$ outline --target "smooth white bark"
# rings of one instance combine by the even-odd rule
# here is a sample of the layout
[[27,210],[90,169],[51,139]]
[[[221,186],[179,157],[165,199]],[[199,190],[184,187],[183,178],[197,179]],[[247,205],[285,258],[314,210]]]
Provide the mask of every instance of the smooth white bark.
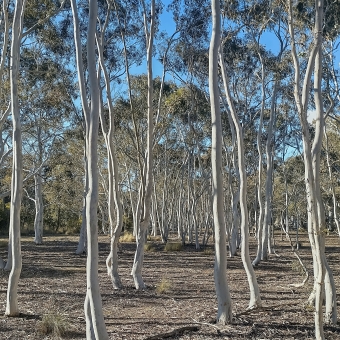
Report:
[[[102,107],[100,110],[100,120],[106,146],[107,150],[108,166],[108,177],[109,181],[108,186],[108,208],[111,238],[110,247],[110,252],[106,262],[108,274],[112,281],[113,287],[115,289],[120,289],[122,285],[118,272],[118,243],[122,228],[123,222],[123,212],[119,189],[119,182],[118,163],[116,154],[116,150],[114,142],[114,118],[109,75],[104,61],[103,50],[104,31],[103,30],[101,36],[97,38],[97,45],[99,53],[99,59],[102,72],[103,72],[106,90],[107,104],[109,111],[109,127],[106,123]],[[113,224],[116,219],[116,225]],[[116,211],[116,216],[113,215]]]
[[[334,298],[329,295],[334,294],[334,290],[332,286],[332,276],[324,254],[325,248],[325,217],[323,204],[320,187],[320,158],[322,142],[324,122],[324,118],[321,83],[322,79],[322,49],[323,7],[324,5],[323,0],[315,0],[315,20],[313,44],[309,56],[304,78],[303,85],[300,84],[300,65],[295,38],[293,19],[292,1],[288,1],[289,9],[289,21],[288,23],[291,40],[291,52],[293,60],[295,72],[295,78],[294,95],[299,115],[301,125],[305,171],[305,179],[307,200],[308,224],[308,231],[313,257],[314,281],[314,289],[311,296],[315,303],[315,335],[316,339],[324,339],[322,301],[323,303],[323,293],[327,294],[326,301],[327,319],[334,319],[330,313],[334,313]],[[308,102],[310,93],[310,86],[313,69],[314,67],[314,98],[316,113],[315,137],[311,148],[311,139],[308,126],[307,117]],[[329,276],[325,281],[325,275]],[[325,282],[328,284],[325,290]]]
[[239,178],[240,188],[240,199],[241,221],[240,227],[241,233],[241,256],[244,268],[247,276],[250,292],[250,299],[248,309],[256,308],[261,306],[261,302],[260,293],[255,274],[254,269],[251,263],[249,251],[249,224],[248,219],[247,196],[247,180],[244,153],[244,143],[242,127],[239,120],[231,95],[229,87],[229,83],[224,63],[223,56],[220,55],[220,60],[223,83],[228,104],[235,128],[237,139]]
[[86,202],[88,191],[88,182],[89,184],[88,175],[88,156],[86,143],[88,137],[89,115],[89,106],[87,102],[87,98],[85,82],[83,61],[82,52],[80,32],[80,27],[79,23],[78,12],[76,0],[71,0],[71,5],[73,17],[73,24],[74,38],[76,57],[76,64],[81,103],[82,105],[84,121],[85,138],[84,157],[84,171],[85,169],[84,178],[84,195],[83,202],[82,219],[82,223],[78,245],[76,250],[76,254],[81,254],[86,252],[87,244],[87,238],[86,227],[87,223],[86,218]]
[[11,60],[10,75],[11,97],[12,118],[13,130],[13,162],[12,171],[11,194],[10,221],[10,232],[11,246],[12,264],[8,282],[6,309],[5,314],[9,316],[15,316],[19,314],[18,301],[18,284],[22,266],[20,231],[20,215],[22,195],[23,185],[22,154],[21,124],[20,119],[20,110],[18,94],[18,76],[20,64],[20,50],[21,36],[25,4],[25,0],[17,0],[15,8],[12,32]]
[[147,229],[150,223],[151,202],[153,187],[153,141],[154,137],[153,98],[153,72],[152,65],[153,43],[155,27],[155,0],[151,0],[150,21],[150,25],[148,25],[147,18],[148,17],[146,7],[144,1],[142,1],[143,8],[144,26],[146,39],[147,53],[147,68],[148,90],[147,104],[148,108],[147,115],[147,143],[145,164],[143,174],[145,174],[145,179],[141,181],[145,183],[145,190],[142,195],[143,199],[143,214],[140,222],[136,237],[136,250],[131,274],[133,277],[136,289],[144,289],[145,285],[142,276],[142,272],[144,256],[144,248],[146,237]]
[[[87,35],[87,56],[88,68],[89,90],[91,102],[90,105],[88,130],[87,137],[88,165],[89,190],[87,195],[86,206],[87,237],[88,246],[86,272],[87,280],[87,296],[90,306],[89,311],[85,303],[85,311],[87,327],[87,339],[104,340],[109,340],[105,325],[102,307],[102,302],[100,293],[98,273],[98,218],[97,214],[98,204],[98,135],[99,123],[100,95],[96,67],[96,62],[95,39],[98,7],[97,0],[89,0],[89,19]],[[93,327],[93,331],[89,332],[89,325]]]
[[212,143],[211,154],[212,176],[213,215],[215,235],[215,265],[214,270],[215,286],[218,304],[217,318],[217,322],[224,324],[231,322],[232,318],[232,310],[231,299],[228,286],[226,272],[226,228],[224,216],[223,180],[222,177],[222,130],[218,82],[218,53],[220,46],[221,23],[220,12],[220,4],[218,0],[211,0],[212,16],[212,33],[209,52],[209,86],[211,110],[212,128]]

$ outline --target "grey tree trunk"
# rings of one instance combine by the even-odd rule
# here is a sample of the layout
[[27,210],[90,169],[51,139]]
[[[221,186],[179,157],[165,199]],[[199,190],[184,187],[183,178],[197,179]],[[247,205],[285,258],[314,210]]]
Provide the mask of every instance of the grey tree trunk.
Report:
[[218,303],[217,322],[224,324],[231,322],[232,316],[232,310],[231,299],[226,274],[226,229],[224,215],[224,204],[222,170],[222,129],[220,109],[219,91],[218,82],[218,54],[220,46],[221,23],[220,12],[220,4],[218,0],[211,0],[212,16],[212,33],[209,52],[209,87],[211,108],[212,128],[212,143],[211,154],[212,176],[213,215],[215,235],[215,265],[214,270],[215,286]]
[[13,163],[12,170],[11,193],[10,222],[10,234],[11,248],[12,264],[8,282],[6,309],[5,314],[8,316],[15,316],[19,314],[18,301],[18,284],[22,266],[20,231],[20,216],[23,185],[22,152],[21,124],[20,119],[20,110],[18,94],[18,75],[20,63],[20,48],[25,4],[25,0],[17,0],[15,7],[14,18],[12,30],[12,40],[10,64],[10,76],[11,98],[13,133]]
[[35,235],[34,242],[37,244],[43,244],[43,218],[44,208],[42,190],[42,169],[41,165],[43,161],[43,152],[42,148],[43,148],[41,137],[41,129],[39,121],[38,123],[37,135],[38,143],[38,164],[39,168],[37,172],[36,172],[34,176],[35,186],[35,199],[34,199],[36,211],[34,223],[34,227]]
[[272,202],[273,188],[272,184],[273,180],[273,160],[272,155],[273,141],[273,137],[275,125],[275,109],[276,99],[278,88],[278,80],[276,80],[274,86],[271,105],[269,125],[267,130],[266,153],[267,170],[267,174],[265,188],[265,198],[264,213],[262,233],[262,245],[261,243],[262,251],[262,260],[267,259],[268,255],[268,250],[270,247],[271,238],[270,237],[270,230],[272,214]]

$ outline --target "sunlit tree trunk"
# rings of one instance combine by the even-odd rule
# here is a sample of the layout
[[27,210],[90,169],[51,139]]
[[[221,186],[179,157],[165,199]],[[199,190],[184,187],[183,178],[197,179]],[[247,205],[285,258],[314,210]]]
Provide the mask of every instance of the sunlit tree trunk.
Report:
[[[262,95],[261,108],[259,122],[259,126],[257,136],[257,147],[259,159],[258,162],[258,174],[257,195],[259,208],[259,212],[257,222],[256,220],[257,226],[256,234],[257,244],[257,254],[255,259],[253,260],[252,265],[254,266],[258,265],[263,257],[262,250],[263,226],[263,220],[264,216],[263,209],[263,200],[262,196],[263,174],[262,176],[263,169],[263,165],[262,144],[261,140],[262,138],[263,118],[265,106],[265,95],[266,97],[265,88],[265,77],[264,64],[261,54],[259,55],[261,62],[261,85]],[[257,207],[254,208],[257,209]]]
[[88,181],[88,190],[86,198],[86,221],[87,239],[88,243],[86,272],[87,280],[87,289],[84,307],[86,322],[86,336],[88,340],[107,340],[108,338],[104,320],[99,286],[98,271],[98,228],[97,224],[98,220],[97,212],[98,206],[98,153],[97,149],[99,121],[100,95],[96,70],[96,62],[95,41],[97,14],[97,0],[89,0],[89,19],[87,35],[87,61],[88,69],[89,91],[91,101],[90,108],[87,102],[87,98],[85,86],[84,73],[78,15],[76,0],[71,0],[74,28],[74,37],[76,49],[76,53],[78,77],[81,99],[85,120],[85,148],[87,177]]
[[[119,182],[118,165],[114,140],[114,117],[109,76],[104,62],[103,49],[104,37],[105,31],[103,31],[100,37],[97,38],[97,48],[98,46],[100,64],[104,77],[106,89],[107,103],[109,111],[109,126],[107,126],[104,115],[103,108],[100,109],[100,119],[107,150],[108,166],[108,175],[109,179],[108,190],[108,204],[110,228],[111,239],[110,248],[110,253],[106,260],[107,270],[112,282],[114,289],[120,289],[122,285],[118,272],[118,243],[122,228],[123,222],[123,212],[119,189]],[[115,216],[116,218],[116,226],[114,224]],[[113,215],[116,211],[116,216]]]
[[87,35],[87,52],[88,72],[90,100],[89,123],[87,136],[88,166],[89,189],[87,194],[86,207],[87,234],[88,246],[86,271],[87,277],[87,288],[85,310],[87,329],[87,339],[104,340],[108,339],[108,336],[105,325],[102,307],[102,302],[100,293],[98,273],[98,218],[97,214],[98,204],[98,152],[97,148],[98,140],[99,116],[100,104],[100,95],[96,70],[96,61],[95,40],[97,16],[98,5],[96,0],[89,0],[89,21]]
[[18,92],[18,77],[20,62],[20,46],[25,4],[25,0],[17,0],[15,8],[13,25],[12,30],[12,40],[10,66],[11,107],[12,111],[13,137],[13,163],[12,170],[11,193],[10,222],[10,236],[11,248],[12,264],[8,282],[6,309],[5,314],[9,316],[15,316],[19,314],[18,301],[18,284],[22,266],[20,231],[20,217],[23,183],[22,152],[21,124],[20,119],[20,110]]
[[76,254],[83,254],[86,250],[87,241],[86,224],[87,226],[86,217],[86,199],[88,191],[89,180],[88,179],[88,156],[86,144],[87,134],[88,129],[89,111],[89,107],[87,101],[87,97],[85,85],[84,70],[82,52],[80,32],[78,13],[76,2],[75,0],[71,0],[71,4],[73,16],[73,25],[75,46],[76,58],[76,63],[79,89],[83,112],[84,122],[85,137],[84,158],[84,194],[83,199],[82,222],[79,240],[76,252]]
[[213,215],[215,234],[215,265],[214,270],[215,286],[218,303],[217,322],[224,324],[231,322],[232,316],[232,312],[231,299],[226,274],[226,230],[224,214],[223,182],[222,175],[222,130],[218,82],[218,53],[220,45],[221,24],[220,11],[220,4],[218,0],[211,0],[212,16],[212,33],[209,52],[209,87],[211,108],[212,128],[212,143],[211,154],[212,176]]
[[[314,278],[314,287],[311,300],[315,302],[315,335],[316,339],[325,339],[323,327],[323,311],[322,307],[323,299],[323,292],[326,296],[326,321],[336,319],[336,302],[334,306],[334,283],[332,279],[332,274],[326,260],[325,253],[325,217],[323,204],[320,187],[320,158],[322,142],[324,122],[324,116],[322,100],[322,90],[321,86],[322,76],[322,45],[323,9],[324,4],[323,0],[315,0],[315,20],[313,46],[310,50],[302,88],[300,82],[300,65],[296,46],[294,30],[293,17],[292,1],[289,1],[289,31],[291,39],[291,49],[295,72],[295,78],[294,95],[299,115],[302,131],[303,150],[304,154],[306,192],[307,197],[308,225],[308,232],[313,256]],[[308,126],[307,117],[308,102],[310,93],[310,85],[314,66],[314,98],[316,114],[315,136],[311,147],[311,139]]]
[[131,273],[133,277],[136,289],[144,289],[145,285],[142,277],[142,273],[144,254],[144,248],[147,230],[150,222],[150,215],[152,194],[153,186],[152,182],[153,176],[153,146],[154,132],[153,89],[152,55],[153,53],[153,43],[155,27],[155,0],[151,0],[150,22],[149,26],[147,21],[148,15],[144,1],[142,1],[143,6],[144,24],[147,47],[147,62],[148,94],[147,103],[148,108],[147,119],[147,144],[145,165],[143,173],[145,176],[145,189],[143,197],[143,213],[136,236],[136,249],[132,271]]
[[261,306],[260,292],[254,270],[250,260],[249,247],[249,224],[248,219],[247,196],[247,183],[246,168],[244,154],[244,143],[242,127],[239,120],[231,95],[229,87],[229,83],[222,54],[220,57],[220,62],[224,88],[228,104],[235,128],[237,139],[238,161],[240,189],[240,199],[241,221],[240,227],[241,231],[241,256],[244,268],[247,276],[250,292],[250,299],[248,309],[256,308]]

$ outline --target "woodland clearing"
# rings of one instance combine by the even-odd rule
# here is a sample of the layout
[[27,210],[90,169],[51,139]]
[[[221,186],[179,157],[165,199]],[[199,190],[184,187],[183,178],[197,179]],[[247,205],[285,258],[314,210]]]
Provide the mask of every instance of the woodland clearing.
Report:
[[[227,259],[227,272],[233,304],[233,324],[226,326],[215,325],[213,321],[216,316],[216,300],[213,276],[214,256],[211,244],[201,251],[196,251],[194,245],[186,245],[182,251],[164,251],[164,245],[156,241],[152,243],[151,251],[146,251],[143,271],[147,289],[143,291],[136,291],[130,274],[135,248],[135,243],[121,243],[121,250],[119,254],[119,270],[124,288],[115,292],[106,271],[105,261],[110,249],[109,236],[99,236],[99,275],[105,321],[110,339],[206,339],[314,339],[314,320],[313,309],[305,305],[313,284],[311,251],[306,233],[300,235],[301,248],[299,253],[310,274],[309,280],[303,288],[295,288],[289,285],[302,282],[304,277],[286,239],[281,237],[278,233],[275,237],[277,256],[272,254],[268,261],[263,261],[255,270],[261,293],[263,308],[259,310],[246,311],[249,296],[249,288],[240,256]],[[50,236],[45,238],[43,245],[35,246],[32,237],[22,237],[23,267],[19,283],[18,294],[19,306],[21,313],[19,317],[4,317],[9,272],[0,271],[0,295],[1,303],[0,330],[0,339],[54,339],[59,337],[51,334],[42,334],[42,320],[48,315],[61,317],[65,333],[62,338],[71,339],[85,339],[85,322],[83,308],[86,289],[86,256],[74,255],[78,237],[70,236]],[[337,235],[326,236],[326,255],[333,272],[337,290],[340,290],[340,268],[339,264],[340,240]],[[340,339],[340,324],[334,326],[325,326],[325,339]],[[251,257],[255,256],[256,246],[255,239],[251,237],[250,245]],[[6,257],[5,239],[0,240],[1,257]]]

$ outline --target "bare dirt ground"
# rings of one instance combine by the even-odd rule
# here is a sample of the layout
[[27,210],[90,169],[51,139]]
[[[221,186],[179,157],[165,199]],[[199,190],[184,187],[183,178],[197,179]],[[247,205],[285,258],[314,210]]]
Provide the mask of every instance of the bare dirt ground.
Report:
[[[300,254],[311,276],[307,284],[301,288],[291,288],[289,284],[303,282],[303,275],[299,273],[296,259],[290,249],[288,242],[276,235],[276,249],[278,256],[272,255],[269,260],[262,263],[255,269],[262,296],[264,309],[246,312],[249,296],[249,289],[240,256],[228,259],[228,276],[233,303],[233,324],[226,326],[219,326],[213,323],[216,313],[216,297],[214,291],[213,268],[214,257],[212,246],[205,251],[195,251],[194,246],[186,246],[184,250],[176,252],[165,252],[161,244],[156,244],[156,251],[145,253],[144,279],[148,289],[139,292],[134,289],[130,273],[135,247],[134,243],[122,243],[119,264],[124,289],[115,292],[106,273],[105,260],[109,252],[109,238],[101,236],[99,246],[100,253],[99,274],[105,319],[110,339],[206,339],[313,339],[314,335],[313,309],[304,306],[312,287],[312,263],[311,254],[306,235],[302,236],[302,247]],[[56,336],[41,334],[41,320],[47,315],[61,315],[66,325],[67,333],[62,337],[70,339],[85,339],[85,324],[83,308],[86,286],[85,267],[86,257],[74,255],[78,238],[69,236],[46,237],[44,244],[40,246],[33,245],[33,238],[22,238],[23,267],[19,287],[19,304],[21,312],[19,317],[11,318],[5,317],[6,293],[9,273],[2,271],[0,275],[0,339],[24,340],[52,339]],[[334,275],[338,292],[340,292],[340,239],[335,235],[327,236],[327,256]],[[326,340],[340,339],[340,325],[324,327]],[[0,255],[6,258],[6,250],[2,241],[0,251]],[[255,254],[255,240],[251,238],[251,256]]]

